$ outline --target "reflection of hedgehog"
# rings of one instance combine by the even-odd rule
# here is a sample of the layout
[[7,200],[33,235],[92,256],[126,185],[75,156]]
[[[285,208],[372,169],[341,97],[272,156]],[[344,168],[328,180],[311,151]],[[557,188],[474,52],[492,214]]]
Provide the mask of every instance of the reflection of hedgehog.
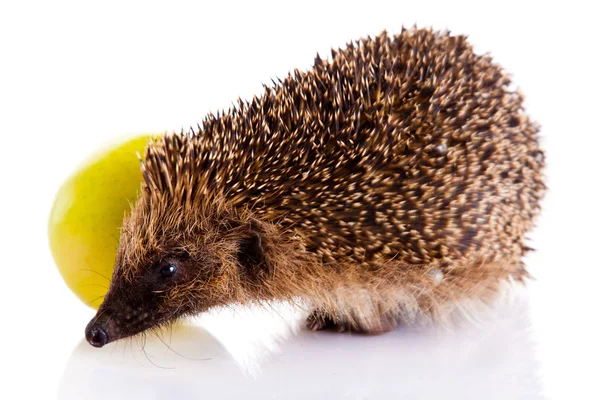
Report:
[[466,300],[489,301],[502,281],[527,277],[521,259],[527,248],[523,242],[537,212],[544,189],[541,174],[545,158],[538,145],[538,129],[522,111],[522,97],[510,89],[510,81],[488,56],[476,56],[464,37],[423,30],[406,30],[391,39],[385,34],[348,45],[346,49],[332,52],[332,61],[317,59],[309,72],[295,72],[251,102],[241,102],[228,112],[205,118],[198,132],[168,136],[151,144],[142,167],[145,181],[140,199],[124,222],[114,275],[108,294],[85,334],[95,347],[219,305],[301,299],[314,307],[308,327],[379,332],[393,328],[399,320],[442,319]]

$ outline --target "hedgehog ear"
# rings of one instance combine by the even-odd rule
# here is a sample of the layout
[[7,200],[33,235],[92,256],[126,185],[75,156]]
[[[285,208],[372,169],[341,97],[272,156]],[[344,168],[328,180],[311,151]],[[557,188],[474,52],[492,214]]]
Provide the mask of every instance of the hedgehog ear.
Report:
[[250,228],[241,240],[238,252],[238,259],[241,266],[249,270],[263,266],[266,264],[262,236],[260,232],[254,229]]

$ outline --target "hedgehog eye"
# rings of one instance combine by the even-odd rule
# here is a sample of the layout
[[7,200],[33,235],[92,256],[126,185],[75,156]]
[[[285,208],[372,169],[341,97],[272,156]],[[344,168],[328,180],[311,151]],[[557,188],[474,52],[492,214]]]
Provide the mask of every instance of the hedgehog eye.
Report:
[[159,270],[161,276],[168,278],[168,277],[172,277],[175,273],[177,269],[178,268],[174,265],[170,263],[166,263],[162,264]]

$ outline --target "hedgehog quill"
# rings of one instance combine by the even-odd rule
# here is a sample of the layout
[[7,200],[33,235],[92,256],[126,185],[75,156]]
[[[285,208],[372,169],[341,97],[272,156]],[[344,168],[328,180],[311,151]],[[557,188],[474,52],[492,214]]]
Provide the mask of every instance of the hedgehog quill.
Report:
[[300,300],[310,305],[309,328],[379,333],[393,329],[401,322],[429,321],[442,322],[470,304],[487,304],[494,299],[503,281],[522,281],[529,276],[521,259],[528,250],[524,240],[537,215],[545,189],[543,180],[544,154],[539,146],[538,127],[524,114],[522,94],[512,89],[510,78],[487,55],[476,55],[465,37],[415,27],[392,37],[385,32],[374,38],[361,39],[333,52],[330,61],[317,56],[311,69],[305,72],[295,71],[250,101],[239,100],[233,109],[205,117],[198,129],[165,136],[150,143],[140,169],[144,179],[139,199],[125,219],[110,287],[97,313],[86,328],[86,340],[98,347],[218,306]]

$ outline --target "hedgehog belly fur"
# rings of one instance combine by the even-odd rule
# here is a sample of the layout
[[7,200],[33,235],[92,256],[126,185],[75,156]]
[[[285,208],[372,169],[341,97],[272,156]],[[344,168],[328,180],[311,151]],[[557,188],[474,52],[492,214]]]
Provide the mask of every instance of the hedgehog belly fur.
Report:
[[[511,80],[489,57],[475,54],[465,37],[423,29],[411,29],[394,36],[384,34],[349,44],[346,48],[332,51],[331,61],[316,57],[313,68],[305,72],[296,71],[266,89],[262,95],[222,113],[207,116],[197,130],[170,135],[149,145],[143,168],[146,186],[137,208],[163,207],[163,213],[181,210],[160,221],[186,230],[201,223],[218,223],[225,214],[258,226],[262,233],[268,275],[258,285],[244,283],[243,277],[230,278],[238,285],[236,301],[304,298],[314,306],[313,327],[320,328],[330,322],[353,329],[375,332],[390,329],[400,320],[427,318],[443,320],[465,300],[489,303],[494,297],[502,280],[523,280],[527,275],[521,260],[526,251],[525,236],[531,228],[544,192],[542,173],[545,157],[538,144],[538,127],[524,114],[522,96],[511,88]],[[132,220],[142,217],[134,208]]]

